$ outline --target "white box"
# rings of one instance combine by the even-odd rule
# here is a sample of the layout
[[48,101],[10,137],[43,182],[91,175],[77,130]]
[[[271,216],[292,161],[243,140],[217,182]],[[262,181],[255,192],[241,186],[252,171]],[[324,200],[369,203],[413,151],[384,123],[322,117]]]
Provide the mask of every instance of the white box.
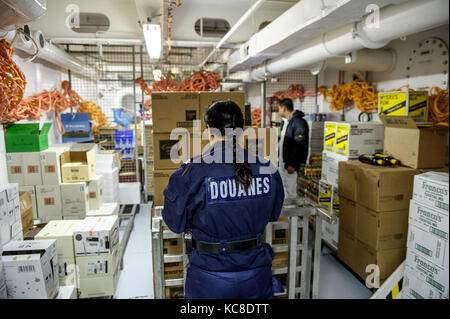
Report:
[[6,155],[6,159],[8,174],[8,179],[9,183],[17,183],[21,185],[25,185],[24,180],[24,175],[23,156],[21,152],[18,152],[14,153],[7,153]]
[[384,125],[380,122],[338,122],[336,130],[336,140],[335,153],[341,155],[346,156],[350,159],[357,159],[360,155],[367,154],[372,154],[378,152],[383,152],[384,140]]
[[101,175],[97,175],[93,177],[93,178],[89,183],[88,181],[89,203],[89,210],[99,210],[101,207],[103,203],[103,176]]
[[67,300],[72,299],[77,299],[77,289],[74,287],[76,286],[61,286],[55,299],[63,299]]
[[408,248],[407,250],[406,259],[405,271],[407,270],[411,272],[416,277],[420,280],[425,282],[434,287],[445,296],[448,296],[449,288],[449,269],[441,267],[418,255]]
[[335,223],[329,223],[327,219],[322,219],[322,239],[329,243],[330,244],[334,247],[338,248],[339,232],[339,219],[337,218]]
[[448,241],[449,237],[449,213],[423,204],[414,199],[410,201],[409,220],[409,224],[417,227],[429,233],[440,237],[444,240]]
[[74,238],[75,256],[79,256],[93,254],[111,253],[118,244],[119,240],[119,220],[118,216],[101,216],[99,217],[86,217],[78,227],[74,231]]
[[443,294],[432,285],[416,277],[412,272],[407,269],[404,274],[403,282],[402,295],[402,299],[440,299],[444,298]]
[[8,299],[7,298],[7,294],[6,285],[2,285],[4,286],[0,286],[0,300]]
[[35,236],[35,240],[39,240],[54,239],[57,241],[58,260],[66,259],[75,258],[74,242],[73,240],[74,230],[78,228],[82,222],[81,220],[59,220],[57,221],[51,221]]
[[120,207],[118,203],[104,203],[99,210],[91,210],[87,213],[86,217],[103,216],[118,216]]
[[116,167],[117,169],[116,162],[116,155],[114,154],[103,154],[99,153],[97,154],[96,155],[96,170],[97,174],[102,174],[102,172],[114,170]]
[[42,185],[42,179],[40,159],[40,152],[29,152],[27,153],[23,153],[23,160],[24,180],[23,184],[28,186],[33,185]]
[[57,275],[58,267],[56,240],[44,240],[38,241],[34,240],[32,241],[23,241],[11,242],[3,247],[3,251],[2,258],[4,267],[8,296],[11,299],[51,299],[56,296],[59,286],[59,280]]
[[62,182],[61,178],[60,157],[61,153],[68,151],[71,147],[62,145],[60,146],[50,146],[47,150],[40,152],[40,161],[42,176],[42,184],[47,185],[57,185]]
[[38,213],[37,202],[36,191],[35,186],[19,186],[19,192],[29,192],[31,197],[32,206],[33,216],[34,219],[38,219],[39,218]]
[[105,203],[110,203],[117,202],[119,197],[119,171],[116,167],[115,169],[111,171],[103,172],[101,174],[103,177],[103,198]]
[[58,259],[58,270],[60,286],[77,286],[78,284],[78,269],[77,269],[75,257],[73,256],[72,258],[68,258]]
[[89,298],[105,296],[113,296],[115,293],[120,273],[119,250],[117,246],[111,254],[101,254],[76,257],[76,261],[79,272],[78,274],[79,284],[80,298]]
[[141,200],[141,189],[140,191],[141,184],[139,183],[119,183],[119,203],[122,205],[129,205],[140,204]]
[[348,161],[348,157],[336,154],[328,151],[324,151],[322,155],[322,174],[321,179],[325,181],[338,189],[339,162],[344,161]]
[[433,263],[441,267],[448,269],[449,265],[449,248],[448,237],[446,240],[441,237],[428,232],[421,229],[415,226],[410,224],[408,231],[407,245],[408,249],[428,260]]
[[36,185],[36,195],[38,207],[38,211],[39,217],[41,221],[46,221],[54,219],[62,220],[62,207],[60,185]]
[[449,211],[449,174],[441,172],[427,172],[427,173],[416,175],[414,179],[413,199],[420,202],[424,204],[440,210],[448,215]]
[[[19,188],[17,183],[6,184],[0,185],[0,247],[5,244],[14,239],[21,239],[22,233],[22,228],[20,211],[19,192]],[[20,229],[20,237],[18,233]]]
[[87,184],[84,182],[80,182],[76,183],[62,183],[60,186],[61,190],[62,206],[62,215],[65,217],[73,216],[80,217],[85,217],[89,207],[88,205],[89,201],[89,196]]

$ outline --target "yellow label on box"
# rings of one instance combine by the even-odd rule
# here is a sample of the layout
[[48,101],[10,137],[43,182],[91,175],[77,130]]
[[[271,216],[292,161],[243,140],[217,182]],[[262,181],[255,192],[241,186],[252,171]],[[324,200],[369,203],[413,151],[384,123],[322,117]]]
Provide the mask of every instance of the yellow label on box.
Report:
[[394,116],[392,115],[401,116],[407,116],[408,114],[407,110],[408,92],[399,92],[395,93],[379,93],[379,115],[385,115]]
[[331,123],[327,122],[326,124],[325,122],[325,133],[324,146],[324,150],[330,151],[334,152],[335,148],[336,130],[336,123]]
[[329,213],[331,209],[332,193],[332,185],[324,182],[320,182],[319,187],[319,205],[324,207],[326,208]]
[[342,155],[347,156],[348,154],[348,149],[349,129],[350,125],[344,124],[339,124],[337,125],[336,140],[336,144],[335,149],[336,147],[336,153]]
[[408,116],[413,117],[414,121],[419,122],[427,122],[428,118],[428,93],[425,91],[420,91],[418,92],[409,92],[409,101]]

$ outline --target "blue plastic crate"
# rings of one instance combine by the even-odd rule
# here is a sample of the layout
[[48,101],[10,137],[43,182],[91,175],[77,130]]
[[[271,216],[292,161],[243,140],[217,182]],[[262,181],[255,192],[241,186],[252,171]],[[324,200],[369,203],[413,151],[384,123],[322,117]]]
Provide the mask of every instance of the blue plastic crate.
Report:
[[135,146],[135,142],[134,131],[132,130],[122,130],[118,131],[115,131],[115,147],[120,149],[127,148],[134,148]]

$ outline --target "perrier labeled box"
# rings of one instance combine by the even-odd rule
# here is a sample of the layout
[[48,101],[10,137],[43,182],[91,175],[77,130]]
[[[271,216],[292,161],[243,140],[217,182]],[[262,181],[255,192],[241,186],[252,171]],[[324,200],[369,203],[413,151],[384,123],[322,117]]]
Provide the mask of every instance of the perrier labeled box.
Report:
[[190,92],[168,92],[164,93],[152,93],[152,108],[153,130],[154,133],[170,133],[175,128],[185,128],[192,132],[195,122],[193,121],[199,120],[199,94]]
[[40,123],[32,123],[30,124],[15,124],[7,128],[5,137],[6,151],[9,152],[37,152],[45,150],[48,148],[48,134],[51,127],[51,123],[44,123],[40,129]]

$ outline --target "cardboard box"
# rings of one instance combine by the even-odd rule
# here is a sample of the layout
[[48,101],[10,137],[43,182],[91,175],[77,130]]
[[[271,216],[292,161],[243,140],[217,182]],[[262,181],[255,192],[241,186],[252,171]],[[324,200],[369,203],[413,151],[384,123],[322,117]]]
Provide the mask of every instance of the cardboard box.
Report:
[[48,149],[48,134],[51,127],[51,123],[44,123],[41,128],[39,123],[31,123],[27,124],[15,124],[7,128],[5,136],[6,152],[39,152]]
[[336,154],[325,150],[322,154],[322,170],[321,179],[325,181],[338,189],[339,177],[339,163],[343,161],[348,161],[348,157]]
[[62,182],[61,175],[60,155],[65,152],[69,150],[69,146],[64,146],[62,145],[57,147],[53,146],[49,147],[47,150],[40,152],[40,163],[42,175],[42,184],[47,185],[57,185]]
[[278,132],[277,128],[267,128],[252,127],[244,129],[244,148],[248,150],[253,153],[263,157],[270,161],[276,167],[278,167],[278,155],[277,151],[278,137]]
[[25,172],[23,162],[23,153],[19,152],[15,153],[7,153],[6,156],[6,160],[8,175],[8,181],[11,183],[17,183],[20,185],[25,185]]
[[65,217],[75,216],[80,217],[84,217],[89,209],[89,193],[87,185],[85,182],[81,182],[77,183],[62,183],[60,186],[61,191],[62,207],[62,215]]
[[9,184],[4,184],[0,185],[0,247],[5,244],[12,240],[21,240],[23,235],[22,230],[20,207],[18,187],[18,184],[14,183]]
[[40,159],[40,152],[31,152],[29,153],[23,153],[23,161],[24,181],[24,185],[42,185],[42,179]]
[[96,175],[96,161],[95,163],[96,155],[95,150],[91,148],[87,148],[89,149],[76,151],[72,150],[68,151],[62,153],[60,157],[61,161],[61,167],[62,179],[64,183],[70,182],[74,182],[89,181]]
[[183,253],[183,242],[182,238],[175,238],[173,239],[164,239],[163,242],[163,253],[166,254],[178,255]]
[[448,128],[419,128],[411,117],[387,116],[389,117],[379,117],[385,126],[385,135],[384,150],[385,154],[389,154],[401,161],[402,164],[413,168],[439,168],[444,167],[447,161],[446,156],[448,133]]
[[276,268],[287,267],[288,265],[289,257],[289,253],[287,252],[279,252],[274,254],[274,258],[272,262],[272,268]]
[[366,269],[368,265],[378,265],[380,272],[380,283],[382,284],[395,270],[400,264],[404,261],[406,253],[406,248],[400,248],[381,250],[376,251],[376,250],[363,243],[357,239],[356,242],[356,247],[355,258],[356,268],[353,269],[361,278],[365,280],[370,273],[366,273]]
[[[427,259],[414,253],[411,249],[408,249],[406,256],[405,272],[406,271],[410,272],[420,280],[425,282],[431,285],[446,297],[449,293],[449,269],[434,264]],[[448,249],[447,251],[447,259],[448,257]]]
[[324,151],[335,152],[335,149],[337,124],[336,122],[332,122],[326,121],[325,123],[324,140],[324,144],[323,142],[324,147]]
[[199,119],[199,93],[181,92],[166,92],[164,93],[152,93],[152,109],[153,131],[156,133],[169,133],[176,128],[185,128],[192,131],[194,124],[200,125],[200,122],[193,122]]
[[174,262],[170,263],[164,263],[164,279],[170,279],[183,278],[183,262]]
[[337,187],[333,187],[332,206],[332,215],[340,217],[340,199]]
[[77,288],[76,290],[75,286],[61,286],[59,289],[58,294],[55,299],[60,299],[64,300],[77,299]]
[[[176,169],[180,167],[180,165],[190,159],[189,149],[190,147],[190,140],[188,134],[181,134],[178,136],[178,140],[170,140],[170,134],[166,133],[154,133],[153,136],[154,160],[153,160],[155,169],[160,170],[172,169]],[[173,156],[171,160],[171,153],[173,153]],[[173,152],[170,151],[174,148]]]
[[2,257],[7,288],[8,298],[13,299],[53,299],[57,294],[59,286],[59,277],[54,275],[58,273],[58,264],[56,242],[55,240],[44,240],[36,241],[22,241],[12,242],[4,246]]
[[[99,153],[101,154],[96,154],[96,173],[100,175],[102,171],[110,171],[116,168],[120,168],[117,165],[117,156],[114,154],[103,154]],[[120,155],[119,153],[119,157],[120,159]]]
[[68,260],[75,258],[74,241],[74,232],[80,225],[83,222],[79,220],[62,220],[58,221],[50,221],[34,238],[37,240],[55,239],[57,243],[57,251],[59,260],[70,259]]
[[140,204],[141,200],[141,184],[139,183],[119,183],[119,203],[122,205],[131,205]]
[[20,210],[21,216],[22,230],[24,237],[28,232],[28,231],[32,229],[34,224],[33,216],[32,203],[30,193],[26,192],[22,192],[24,193],[20,193],[19,202],[20,200]]
[[200,114],[199,118],[202,123],[202,130],[206,129],[204,122],[204,118],[206,111],[210,105],[217,101],[226,100],[231,100],[237,104],[240,108],[245,119],[245,92],[199,92],[199,98]]
[[184,297],[184,286],[176,286],[172,287],[166,287],[165,290],[165,298],[168,299],[183,299]]
[[120,207],[118,203],[104,203],[99,210],[89,210],[86,215],[86,217],[105,216],[118,216]]
[[59,259],[58,257],[58,270],[60,286],[77,286],[78,279],[77,278],[77,268],[76,264],[75,257],[71,257],[73,258],[67,258]]
[[289,236],[289,230],[287,229],[277,229],[272,231],[272,245],[286,245],[288,244]]
[[357,214],[357,208],[356,203],[347,199],[343,197],[340,197],[340,208],[339,225],[339,229],[353,236],[356,236]]
[[[449,247],[448,236],[444,236],[447,238],[442,238],[444,232],[438,234],[434,234],[427,231],[421,229],[411,224],[408,231],[408,239],[407,244],[408,250],[413,252],[418,255],[443,268],[449,269]],[[446,233],[445,235],[448,235],[448,227]]]
[[19,192],[27,192],[30,194],[31,198],[31,204],[32,208],[33,216],[34,219],[38,219],[37,201],[36,192],[35,186],[19,186]]
[[[121,154],[120,150],[100,150],[100,153],[96,155],[109,155],[107,156],[113,155],[114,157],[114,165],[113,169],[116,168],[120,168],[121,166]],[[96,168],[97,172],[101,172],[105,169],[110,170],[108,167],[108,166],[98,164]],[[101,163],[103,160],[101,157],[99,159]]]
[[164,197],[163,192],[166,187],[167,187],[169,180],[170,176],[176,171],[174,170],[154,170],[153,174],[154,184],[154,193],[153,202],[155,206],[163,206],[164,204]]
[[338,122],[336,130],[336,138],[335,153],[346,156],[350,159],[357,159],[360,155],[367,154],[371,154],[379,152],[383,152],[384,136],[384,128],[382,123],[370,122]]
[[89,298],[105,296],[113,296],[116,290],[117,284],[120,274],[119,250],[116,246],[110,254],[98,254],[83,256],[76,256],[76,263],[78,270],[79,286],[80,298]]
[[341,226],[339,226],[338,243],[338,258],[352,269],[354,270],[357,269],[357,264],[356,247],[357,241],[355,236],[343,230]]
[[61,122],[64,127],[66,132],[62,136],[62,143],[72,142],[76,142],[93,141],[93,131],[91,121],[90,123],[92,117],[90,113],[62,113],[61,116]]
[[448,221],[449,203],[449,173],[430,172],[429,172],[415,176],[414,181],[413,198],[418,201],[433,208],[441,211],[447,215],[447,219]]
[[383,212],[376,212],[356,203],[356,238],[366,245],[367,245],[377,251],[389,249],[405,248],[408,231],[408,209],[404,210]]
[[413,184],[414,176],[421,173],[421,171],[405,167],[380,167],[362,163],[358,161],[339,162],[339,196],[351,200],[378,212],[409,209],[409,202],[412,197]]
[[428,91],[401,91],[399,92],[384,92],[378,94],[378,114],[386,116],[406,116],[410,117],[417,122],[428,122]]
[[75,256],[80,256],[94,254],[104,254],[111,253],[118,244],[119,242],[119,218],[116,216],[102,216],[100,217],[86,217],[74,230],[74,238]]
[[330,214],[331,214],[332,208],[332,200],[333,188],[331,184],[329,184],[325,181],[321,180],[319,183],[319,205],[323,207]]
[[108,203],[117,202],[119,197],[119,171],[116,167],[116,169],[106,172],[107,171],[100,173],[103,177],[103,195],[104,203]]
[[409,218],[409,224],[416,227],[421,229],[424,231],[437,236],[444,240],[448,241],[449,237],[449,215],[439,210],[426,205],[424,205],[420,202],[413,199],[410,203]]
[[103,204],[103,176],[101,175],[96,175],[89,183],[88,181],[89,203],[89,210],[99,210]]
[[402,299],[443,299],[445,298],[442,292],[437,289],[431,284],[416,277],[412,272],[407,269],[404,275],[402,293]]

